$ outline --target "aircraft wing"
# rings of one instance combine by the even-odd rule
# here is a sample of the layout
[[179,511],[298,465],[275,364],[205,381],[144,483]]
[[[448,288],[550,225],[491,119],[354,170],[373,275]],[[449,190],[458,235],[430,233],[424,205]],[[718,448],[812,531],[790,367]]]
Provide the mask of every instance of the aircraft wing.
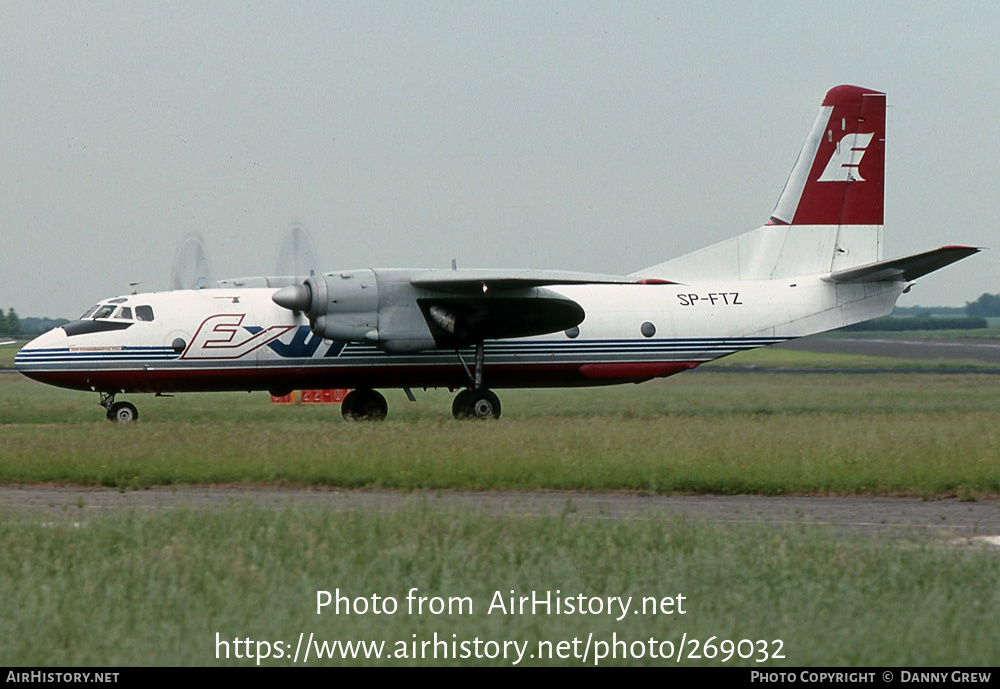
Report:
[[964,246],[947,246],[933,250],[900,258],[887,260],[847,269],[832,272],[825,280],[838,283],[847,283],[889,281],[902,281],[909,282],[964,258],[979,252],[981,248]]
[[562,271],[530,270],[442,270],[421,271],[410,278],[410,283],[414,286],[430,290],[461,294],[494,290],[508,290],[560,285],[667,283],[662,280],[645,280],[632,277]]
[[546,334],[570,328],[582,322],[585,311],[575,302],[544,287],[561,285],[618,284],[641,284],[643,280],[624,276],[543,270],[428,270],[415,273],[408,279],[412,286],[437,294],[420,297],[417,301],[439,345]]
[[475,341],[521,337],[551,333],[574,327],[584,320],[584,309],[574,301],[544,288],[549,286],[606,284],[671,284],[663,280],[646,280],[630,277],[560,271],[532,270],[464,270],[429,270],[416,273],[408,280],[414,287],[439,294],[420,297],[417,301],[439,345],[467,344]]

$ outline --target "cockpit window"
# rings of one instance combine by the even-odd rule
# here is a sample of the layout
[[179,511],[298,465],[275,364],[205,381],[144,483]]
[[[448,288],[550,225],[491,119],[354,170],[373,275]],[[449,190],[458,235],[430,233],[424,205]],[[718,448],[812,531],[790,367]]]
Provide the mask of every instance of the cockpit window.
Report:
[[103,304],[99,304],[93,307],[83,314],[79,320],[92,319],[109,319],[111,318],[125,320],[154,321],[154,314],[151,306],[145,305],[135,307],[133,317],[133,307],[125,306],[118,307],[115,302],[120,303],[124,299],[119,299]]

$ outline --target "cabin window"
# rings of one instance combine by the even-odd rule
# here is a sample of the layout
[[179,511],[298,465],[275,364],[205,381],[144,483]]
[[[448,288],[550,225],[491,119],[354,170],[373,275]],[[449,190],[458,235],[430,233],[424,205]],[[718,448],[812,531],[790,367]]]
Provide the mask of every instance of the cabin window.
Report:
[[135,307],[135,314],[136,320],[143,321],[154,321],[154,314],[151,306],[145,305]]
[[121,307],[114,318],[132,320],[132,309],[129,307]]

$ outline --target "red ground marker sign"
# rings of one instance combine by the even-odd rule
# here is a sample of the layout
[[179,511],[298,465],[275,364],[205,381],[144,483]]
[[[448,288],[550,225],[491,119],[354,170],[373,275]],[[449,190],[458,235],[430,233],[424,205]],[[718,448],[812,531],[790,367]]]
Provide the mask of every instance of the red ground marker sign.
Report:
[[271,396],[272,403],[281,404],[340,404],[351,389],[308,389],[308,390],[294,391],[288,395],[282,396]]

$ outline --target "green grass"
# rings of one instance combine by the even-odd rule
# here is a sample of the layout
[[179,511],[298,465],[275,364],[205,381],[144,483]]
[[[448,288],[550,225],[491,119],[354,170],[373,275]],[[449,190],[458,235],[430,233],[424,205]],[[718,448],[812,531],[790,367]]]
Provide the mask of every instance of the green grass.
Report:
[[141,422],[128,428],[107,423],[94,395],[44,387],[16,376],[0,376],[0,483],[55,483],[134,488],[156,485],[232,483],[419,489],[553,489],[742,494],[877,494],[974,497],[1000,494],[1000,378],[983,375],[884,374],[874,375],[731,375],[698,373],[642,385],[594,389],[501,391],[505,416],[497,423],[459,423],[450,418],[450,394],[444,391],[419,392],[417,404],[407,402],[401,392],[390,394],[390,419],[381,425],[344,423],[336,406],[272,406],[265,394],[192,394],[169,398],[133,395],[140,408]]
[[[662,517],[622,521],[497,517],[461,510],[440,510],[415,497],[411,504],[387,514],[337,513],[326,510],[271,511],[235,505],[224,512],[94,513],[69,508],[64,516],[44,522],[20,514],[0,520],[0,561],[0,664],[40,666],[91,665],[254,665],[254,660],[237,660],[230,642],[230,659],[216,659],[216,638],[290,643],[292,654],[300,632],[320,640],[384,640],[391,651],[415,640],[515,640],[535,651],[539,641],[599,640],[660,641],[745,639],[781,640],[784,658],[762,663],[734,658],[728,663],[750,666],[882,666],[997,665],[1000,655],[992,630],[1000,598],[1000,558],[973,547],[837,537],[819,527],[712,526]],[[685,615],[629,614],[621,622],[605,614],[486,614],[497,591],[503,596],[560,591],[560,596],[633,596],[636,607],[642,597],[685,596]],[[351,598],[394,597],[399,607],[394,615],[316,613],[316,592],[337,590]],[[473,606],[462,615],[407,614],[406,593],[415,586],[423,596],[468,597]],[[454,660],[398,659],[367,664],[454,664]],[[664,664],[647,656],[641,659],[606,659],[602,664]],[[502,658],[458,660],[459,664],[512,664]],[[579,659],[543,661],[527,658],[521,664],[582,664]],[[263,660],[262,665],[289,665],[286,658]],[[684,658],[682,665],[720,662]]]
[[[13,344],[2,346],[0,346],[0,369],[12,369],[15,356],[17,352],[27,341],[25,340],[19,340]],[[8,338],[0,337],[0,342]]]

